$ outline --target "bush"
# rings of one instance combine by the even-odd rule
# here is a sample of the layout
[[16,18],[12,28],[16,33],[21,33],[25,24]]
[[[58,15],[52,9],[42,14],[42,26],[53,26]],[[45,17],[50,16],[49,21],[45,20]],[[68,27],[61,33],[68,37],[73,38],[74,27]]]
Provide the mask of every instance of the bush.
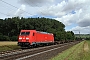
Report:
[[9,37],[4,35],[1,33],[0,34],[0,41],[9,41],[11,39]]
[[11,41],[17,41],[18,39],[18,37],[16,36],[12,36],[11,39]]
[[3,41],[4,40],[4,36],[2,35],[0,35],[0,41]]
[[10,38],[7,36],[3,36],[3,41],[10,41]]

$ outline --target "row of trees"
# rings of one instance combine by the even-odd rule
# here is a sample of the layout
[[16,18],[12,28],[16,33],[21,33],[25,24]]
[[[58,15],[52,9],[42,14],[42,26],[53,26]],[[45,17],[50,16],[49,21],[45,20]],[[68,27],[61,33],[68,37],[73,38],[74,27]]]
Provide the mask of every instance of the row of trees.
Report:
[[18,39],[17,38],[21,29],[26,29],[26,30],[30,29],[28,30],[33,29],[39,31],[50,32],[48,33],[53,33],[55,37],[55,40],[74,40],[74,36],[75,37],[73,32],[72,31],[68,31],[66,32],[64,28],[65,28],[65,25],[63,23],[53,19],[45,18],[44,17],[40,18],[39,17],[37,18],[22,18],[24,17],[20,18],[18,17],[14,17],[12,18],[0,19],[0,39],[1,41],[8,40],[17,41]]

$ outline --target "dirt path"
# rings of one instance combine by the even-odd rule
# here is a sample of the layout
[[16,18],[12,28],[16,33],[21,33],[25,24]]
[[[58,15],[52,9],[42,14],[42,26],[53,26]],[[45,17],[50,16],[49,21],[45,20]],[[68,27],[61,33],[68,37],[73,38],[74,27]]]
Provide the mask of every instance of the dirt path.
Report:
[[84,47],[83,48],[84,52],[88,52],[89,51],[89,47],[87,42],[85,40]]

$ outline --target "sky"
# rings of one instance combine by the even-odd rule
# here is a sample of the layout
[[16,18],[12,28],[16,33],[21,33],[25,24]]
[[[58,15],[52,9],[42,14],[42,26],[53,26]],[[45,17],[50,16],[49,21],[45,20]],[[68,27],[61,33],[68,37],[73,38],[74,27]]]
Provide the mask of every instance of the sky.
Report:
[[80,31],[80,34],[90,34],[90,0],[0,0],[0,18],[5,19],[3,18],[14,17],[18,17],[16,16],[28,18],[29,17],[42,17],[51,18],[61,22],[65,25],[65,30],[68,31],[72,31],[76,34],[79,34]]

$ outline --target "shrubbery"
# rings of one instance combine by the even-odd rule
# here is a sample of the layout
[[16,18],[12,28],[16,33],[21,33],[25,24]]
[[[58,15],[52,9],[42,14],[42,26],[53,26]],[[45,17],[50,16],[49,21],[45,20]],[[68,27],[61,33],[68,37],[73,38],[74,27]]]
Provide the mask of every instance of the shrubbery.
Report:
[[18,37],[17,36],[13,36],[9,39],[12,41],[17,41],[18,39]]

